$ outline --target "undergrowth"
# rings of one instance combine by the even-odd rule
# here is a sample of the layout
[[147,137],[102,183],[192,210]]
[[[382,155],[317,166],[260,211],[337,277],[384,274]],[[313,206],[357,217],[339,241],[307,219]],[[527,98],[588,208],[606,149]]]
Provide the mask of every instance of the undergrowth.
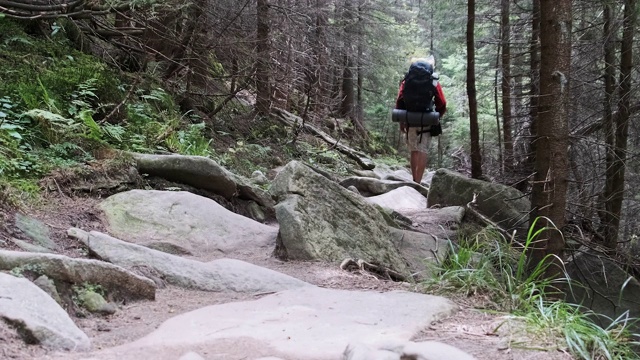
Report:
[[639,355],[633,351],[640,345],[637,334],[632,334],[631,325],[637,324],[637,319],[630,319],[627,314],[615,319],[607,319],[611,324],[605,328],[595,322],[596,317],[602,317],[578,305],[559,300],[561,294],[560,287],[571,291],[571,287],[582,286],[567,279],[554,279],[545,277],[549,256],[530,270],[526,254],[542,231],[558,231],[557,229],[545,228],[533,232],[537,220],[532,225],[524,245],[517,249],[496,231],[489,229],[484,229],[473,237],[460,239],[456,245],[450,242],[451,253],[443,262],[432,266],[433,277],[424,283],[426,290],[430,292],[475,296],[488,300],[485,304],[489,311],[505,312],[509,314],[506,318],[525,324],[526,331],[541,339],[554,341],[558,349],[565,349],[577,358],[586,360],[597,359],[619,360],[628,359],[640,359]]
[[49,34],[33,35],[27,24],[0,17],[0,143],[0,188],[4,189],[0,202],[15,203],[37,197],[40,192],[39,180],[54,170],[80,167],[100,159],[99,154],[115,153],[106,149],[151,153],[173,153],[210,157],[237,174],[248,176],[257,169],[263,172],[296,158],[335,172],[346,174],[348,167],[343,155],[324,143],[315,142],[314,138],[295,134],[271,119],[257,119],[241,114],[234,107],[231,117],[223,111],[215,121],[215,127],[191,111],[183,113],[172,94],[162,86],[152,73],[124,73],[110,67],[95,57],[76,50],[66,36],[64,28],[51,21]]

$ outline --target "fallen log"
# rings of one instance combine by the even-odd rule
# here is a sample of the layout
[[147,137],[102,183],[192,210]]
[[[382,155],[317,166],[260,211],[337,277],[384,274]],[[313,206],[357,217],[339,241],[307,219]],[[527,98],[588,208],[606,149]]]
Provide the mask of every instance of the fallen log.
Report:
[[282,109],[274,108],[273,113],[278,120],[284,124],[291,127],[297,127],[304,126],[304,128],[316,136],[335,147],[339,151],[355,161],[365,170],[370,170],[376,167],[373,161],[364,154],[350,147],[340,143],[340,142],[321,130],[312,125],[304,123],[301,118]]

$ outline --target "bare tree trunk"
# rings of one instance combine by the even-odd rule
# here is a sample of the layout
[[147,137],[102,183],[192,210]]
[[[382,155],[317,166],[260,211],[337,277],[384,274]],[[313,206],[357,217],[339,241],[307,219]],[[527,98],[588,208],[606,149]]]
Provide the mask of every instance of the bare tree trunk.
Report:
[[[532,0],[532,20],[531,24],[530,57],[530,91],[529,114],[529,124],[530,134],[528,142],[528,152],[523,163],[524,169],[523,173],[530,174],[534,173],[536,148],[535,147],[535,134],[537,133],[538,109],[540,89],[539,85],[540,67],[540,0]],[[527,189],[527,183],[523,181],[519,189],[523,191]]]
[[474,38],[475,18],[475,0],[468,0],[467,36],[467,90],[469,105],[471,148],[471,167],[472,177],[476,179],[482,177],[482,160],[479,137],[479,131],[476,92],[475,75],[475,42]]
[[532,199],[531,221],[538,219],[535,230],[544,229],[534,243],[530,253],[530,265],[535,266],[544,260],[550,265],[546,271],[546,276],[555,278],[560,276],[561,264],[564,247],[564,240],[561,231],[565,223],[565,212],[567,197],[567,180],[569,168],[568,153],[569,138],[568,133],[568,109],[570,88],[569,84],[571,63],[572,0],[540,0],[541,28],[541,60],[539,109],[545,116],[538,119],[535,143],[536,151],[535,170]]
[[494,102],[495,106],[496,126],[497,131],[498,151],[498,162],[500,166],[500,172],[502,173],[504,170],[503,154],[502,141],[501,128],[499,100],[499,89],[498,82],[500,70],[501,47],[499,44],[496,48],[496,61],[495,66],[494,89]]
[[604,36],[604,48],[605,66],[604,81],[605,85],[604,106],[603,127],[605,135],[606,152],[605,185],[603,195],[605,211],[602,214],[601,222],[605,241],[618,231],[615,229],[611,205],[611,195],[613,192],[613,166],[615,155],[614,151],[615,147],[615,133],[613,113],[613,100],[615,89],[615,67],[614,62],[616,61],[615,50],[615,34],[613,30],[613,4],[605,0],[603,13],[604,21],[603,38]]
[[346,118],[353,119],[354,107],[355,100],[354,87],[354,79],[352,70],[353,64],[351,58],[347,55],[345,59],[343,71],[341,92],[342,96],[340,111],[341,116]]
[[510,87],[511,77],[511,59],[510,36],[510,0],[501,0],[501,25],[502,67],[502,80],[501,84],[502,94],[503,133],[504,153],[504,167],[507,174],[512,173],[513,169],[513,148],[512,125],[511,86]]
[[270,35],[269,14],[269,5],[268,0],[257,0],[257,50],[256,73],[256,110],[259,115],[267,115],[270,111],[271,106],[270,69],[270,50],[269,39]]
[[[617,109],[617,114],[614,119],[615,125],[615,144],[612,162],[607,170],[606,187],[610,192],[606,196],[606,203],[605,208],[609,219],[605,236],[605,246],[611,250],[615,250],[618,242],[618,236],[624,191],[630,111],[631,83],[631,75],[633,67],[633,47],[634,29],[636,21],[636,0],[625,0],[622,44],[621,51],[619,90]],[[607,136],[610,136],[607,128]]]

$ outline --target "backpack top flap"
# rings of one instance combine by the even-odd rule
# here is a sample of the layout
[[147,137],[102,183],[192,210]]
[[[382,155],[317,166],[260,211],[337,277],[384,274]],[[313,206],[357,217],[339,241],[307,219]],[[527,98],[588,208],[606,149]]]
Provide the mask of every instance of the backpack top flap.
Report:
[[409,70],[405,76],[404,82],[403,98],[408,111],[421,112],[428,112],[433,111],[433,99],[435,95],[435,89],[433,73],[433,67],[431,64],[424,62],[413,62],[410,67]]

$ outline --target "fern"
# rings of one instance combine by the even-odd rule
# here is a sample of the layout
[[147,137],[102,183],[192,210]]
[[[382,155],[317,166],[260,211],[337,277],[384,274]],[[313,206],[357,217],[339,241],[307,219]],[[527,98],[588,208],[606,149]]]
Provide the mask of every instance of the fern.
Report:
[[126,129],[123,127],[119,125],[105,125],[102,129],[105,134],[115,140],[119,142],[122,142],[126,133]]

